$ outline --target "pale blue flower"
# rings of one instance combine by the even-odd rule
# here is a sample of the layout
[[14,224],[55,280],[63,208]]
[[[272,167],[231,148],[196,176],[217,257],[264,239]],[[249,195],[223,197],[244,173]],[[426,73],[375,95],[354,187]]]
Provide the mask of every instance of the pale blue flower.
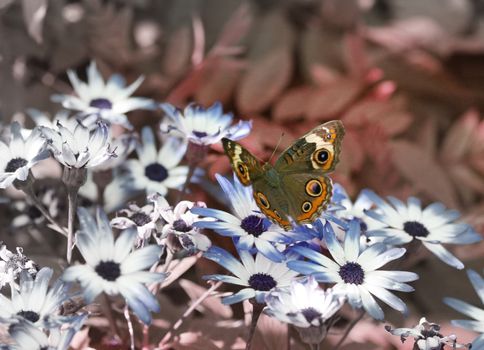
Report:
[[336,283],[333,288],[337,292],[346,295],[350,304],[355,308],[363,308],[374,318],[380,320],[384,318],[383,311],[375,300],[374,296],[381,300],[393,308],[403,313],[407,312],[405,302],[387,290],[393,290],[407,292],[414,291],[412,287],[405,283],[418,279],[418,275],[412,272],[400,271],[382,271],[377,269],[389,262],[399,258],[405,253],[405,249],[401,248],[388,249],[385,245],[377,243],[365,249],[360,249],[360,222],[354,218],[350,223],[346,233],[343,246],[338,241],[330,224],[325,224],[324,241],[334,261],[322,254],[306,247],[294,247],[293,251],[309,259],[311,261],[292,260],[286,264],[292,269],[306,275],[313,275],[317,281],[327,283]]
[[292,281],[290,288],[277,288],[266,295],[265,300],[267,307],[264,312],[269,315],[276,318],[280,321],[304,328],[322,326],[330,320],[340,309],[343,305],[345,300],[344,296],[337,294],[330,288],[325,290],[321,289],[318,284],[312,276],[301,279]]
[[6,188],[16,181],[26,181],[28,177],[31,168],[40,161],[49,158],[50,154],[46,147],[46,142],[41,136],[40,128],[35,128],[28,137],[24,138],[21,133],[21,127],[17,122],[11,123],[11,139],[8,144],[0,141],[0,188]]
[[49,289],[49,283],[54,271],[50,268],[44,267],[33,277],[25,271],[20,272],[19,291],[12,286],[10,299],[0,293],[0,317],[3,323],[9,324],[24,320],[36,325],[36,326],[49,328],[53,324],[58,324],[63,322],[63,316],[60,315],[60,309],[63,303],[71,298],[72,294],[68,293],[69,286],[58,279]]
[[445,263],[458,269],[464,269],[464,264],[447,250],[441,244],[471,244],[482,240],[481,236],[473,230],[470,225],[456,221],[461,215],[455,210],[449,210],[441,203],[433,203],[422,210],[421,201],[414,197],[410,197],[406,204],[394,197],[388,197],[388,203],[371,191],[367,190],[366,194],[376,205],[378,210],[367,211],[367,215],[385,224],[386,228],[375,229],[367,232],[367,235],[384,238],[383,242],[390,245],[399,245],[408,243],[415,239],[420,240],[424,246]]
[[235,176],[233,184],[222,176],[216,174],[216,178],[230,202],[233,215],[218,209],[195,208],[191,211],[196,214],[217,219],[217,221],[205,221],[193,223],[195,227],[212,229],[220,235],[234,238],[236,246],[240,249],[244,250],[248,250],[254,247],[269,259],[274,261],[279,262],[284,260],[284,255],[273,245],[277,243],[287,244],[297,240],[304,240],[312,238],[310,235],[305,235],[301,232],[287,232],[278,226],[270,222],[260,211],[253,198],[251,187],[243,186]]
[[221,103],[217,102],[207,109],[195,104],[190,104],[183,111],[167,103],[159,105],[163,110],[169,119],[160,126],[162,132],[166,133],[172,131],[192,143],[207,146],[218,142],[225,137],[234,140],[240,139],[248,135],[252,126],[252,121],[240,121],[236,124],[232,125],[233,117],[232,113],[224,114]]
[[56,95],[52,96],[52,100],[61,103],[64,108],[81,112],[81,116],[89,116],[84,124],[88,125],[101,119],[113,124],[119,124],[131,130],[132,126],[127,119],[126,113],[138,109],[155,109],[155,104],[151,99],[140,97],[130,97],[141,84],[145,77],[141,76],[130,85],[126,87],[126,81],[121,75],[117,74],[112,75],[106,83],[98,70],[94,61],[92,61],[87,70],[87,83],[81,81],[73,70],[69,70],[67,74],[77,96],[73,95]]
[[115,241],[108,218],[102,210],[98,208],[96,221],[84,208],[79,208],[78,213],[80,229],[76,236],[77,245],[86,263],[68,267],[64,272],[62,278],[66,281],[80,281],[85,300],[89,303],[93,301],[96,296],[103,292],[109,295],[121,294],[138,318],[146,324],[151,322],[151,311],[155,312],[159,311],[158,301],[145,285],[153,283],[161,282],[166,278],[165,274],[145,271],[153,266],[158,260],[163,249],[156,245],[149,245],[133,251],[133,246],[137,238],[137,229],[128,229],[123,231]]
[[[460,327],[474,331],[481,334],[472,342],[472,349],[484,349],[484,308],[479,308],[468,303],[454,298],[447,297],[443,299],[447,305],[473,319],[475,320],[452,320],[451,323],[455,326]],[[468,270],[467,273],[472,284],[482,303],[484,304],[484,280],[476,271]]]
[[292,279],[298,275],[297,272],[289,270],[284,263],[277,263],[270,260],[265,257],[261,253],[257,253],[255,257],[247,250],[238,250],[241,262],[223,249],[218,247],[212,246],[208,251],[204,253],[204,257],[216,262],[232,273],[235,276],[217,274],[213,275],[204,276],[204,279],[213,280],[245,287],[233,295],[222,299],[223,304],[232,304],[240,302],[244,300],[253,298],[259,303],[263,303],[266,294],[275,288],[288,287]]
[[153,132],[149,126],[142,129],[142,142],[136,149],[138,159],[130,159],[126,161],[124,167],[128,172],[127,176],[129,180],[127,184],[131,190],[145,190],[148,195],[154,193],[159,193],[164,196],[169,189],[178,189],[185,183],[188,172],[188,167],[179,165],[186,151],[186,143],[176,138],[169,138],[158,151]]

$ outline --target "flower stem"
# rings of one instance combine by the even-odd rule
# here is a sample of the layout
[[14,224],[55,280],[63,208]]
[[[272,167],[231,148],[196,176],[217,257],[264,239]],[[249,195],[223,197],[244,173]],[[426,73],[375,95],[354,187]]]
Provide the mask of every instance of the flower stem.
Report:
[[319,343],[317,344],[309,344],[310,348],[310,350],[320,350],[320,345]]
[[362,319],[365,314],[365,310],[361,308],[360,313],[355,319],[354,318],[346,330],[342,337],[333,349],[334,350],[336,350],[340,348],[340,347],[346,339],[351,331],[358,322]]
[[128,306],[126,305],[124,308],[124,315],[127,322],[129,337],[130,335],[130,348],[131,350],[135,350],[135,346],[134,331],[133,325],[130,317],[129,310]]
[[22,188],[23,191],[26,195],[32,202],[35,206],[41,213],[51,224],[53,229],[67,237],[69,235],[68,234],[64,227],[63,227],[55,221],[55,220],[50,214],[36,195],[34,191],[33,190],[32,186],[27,186],[29,187]]
[[253,309],[251,323],[245,349],[248,350],[252,349],[252,344],[253,338],[255,334],[257,323],[263,310],[265,306],[265,304],[258,303],[254,301],[253,303],[252,301]]
[[71,262],[73,245],[74,223],[76,215],[77,205],[77,200],[78,188],[68,188],[68,225],[67,248],[67,262],[69,263]]
[[207,298],[218,288],[223,284],[220,280],[219,282],[215,283],[196,300],[193,303],[176,322],[172,325],[158,345],[161,347],[168,342],[173,335],[174,331],[176,331],[182,325],[184,321],[203,301]]

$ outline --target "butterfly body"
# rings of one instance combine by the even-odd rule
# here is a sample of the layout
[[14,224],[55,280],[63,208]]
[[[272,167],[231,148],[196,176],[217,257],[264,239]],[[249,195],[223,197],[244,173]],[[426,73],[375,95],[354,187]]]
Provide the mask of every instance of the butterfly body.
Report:
[[334,170],[339,158],[344,130],[341,121],[331,121],[315,128],[295,142],[283,152],[274,165],[259,162],[253,155],[239,144],[228,139],[223,139],[224,150],[230,158],[231,164],[237,176],[243,185],[247,186],[252,185],[254,199],[261,210],[268,218],[286,229],[291,228],[291,219],[301,224],[313,222],[329,204],[332,194],[332,184],[330,178],[325,175]]

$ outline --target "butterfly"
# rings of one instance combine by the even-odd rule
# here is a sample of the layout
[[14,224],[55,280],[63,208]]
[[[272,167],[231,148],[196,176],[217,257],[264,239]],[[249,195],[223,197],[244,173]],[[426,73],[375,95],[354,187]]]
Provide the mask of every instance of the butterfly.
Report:
[[330,203],[332,195],[332,183],[327,174],[334,170],[339,160],[342,142],[345,132],[344,127],[341,121],[330,121],[315,128],[297,140],[281,154],[273,166],[268,162],[262,163],[246,149],[236,142],[226,138],[222,139],[224,149],[230,160],[232,168],[240,181],[244,186],[253,186],[253,196],[259,208],[269,219],[287,230],[292,227],[291,220],[300,224],[313,222]]

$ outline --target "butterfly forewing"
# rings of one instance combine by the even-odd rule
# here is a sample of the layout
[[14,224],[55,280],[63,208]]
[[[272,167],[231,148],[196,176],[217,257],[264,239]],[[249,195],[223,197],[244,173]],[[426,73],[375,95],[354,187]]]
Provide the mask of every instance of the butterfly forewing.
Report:
[[263,174],[263,170],[261,165],[259,161],[248,151],[239,144],[238,143],[226,138],[223,138],[222,141],[225,153],[228,155],[233,169],[239,180],[243,185],[248,186],[256,179],[261,177]]

